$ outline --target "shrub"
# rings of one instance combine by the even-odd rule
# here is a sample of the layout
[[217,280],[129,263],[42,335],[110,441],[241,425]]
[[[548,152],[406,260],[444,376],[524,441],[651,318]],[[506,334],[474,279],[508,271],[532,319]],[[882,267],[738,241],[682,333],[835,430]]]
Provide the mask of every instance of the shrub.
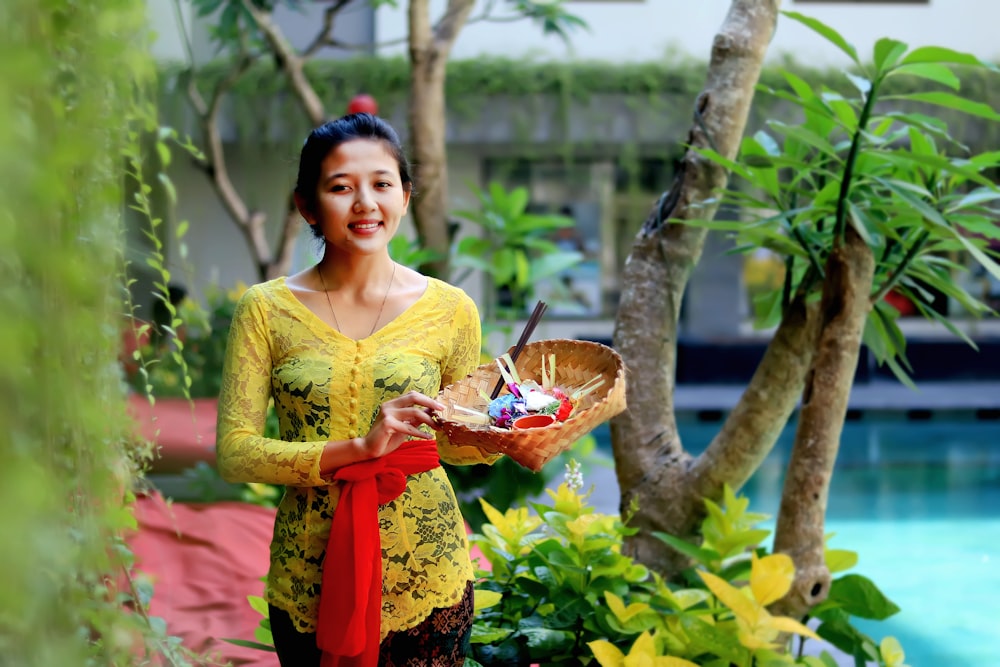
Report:
[[[501,512],[483,503],[489,521],[473,539],[490,567],[479,571],[471,665],[598,664],[609,667],[631,664],[717,667],[763,665],[836,666],[835,659],[825,650],[818,656],[791,653],[792,637],[823,639],[844,652],[879,665],[902,667],[903,653],[897,641],[889,636],[879,644],[850,624],[852,617],[883,619],[899,611],[866,577],[850,573],[835,580],[828,600],[812,611],[819,623],[815,631],[791,618],[771,616],[766,607],[787,594],[795,568],[786,554],[769,554],[760,544],[771,532],[756,525],[768,517],[747,511],[748,500],[727,489],[722,506],[706,500],[708,515],[701,527],[702,543],[697,546],[663,534],[659,537],[691,557],[693,563],[678,582],[667,581],[621,552],[622,539],[633,531],[621,517],[596,513],[578,490],[583,484],[577,466],[570,464],[568,480],[555,491],[548,491],[552,504],[531,503],[535,514],[523,507]],[[827,550],[827,560],[832,573],[852,568],[858,559],[852,551]]]

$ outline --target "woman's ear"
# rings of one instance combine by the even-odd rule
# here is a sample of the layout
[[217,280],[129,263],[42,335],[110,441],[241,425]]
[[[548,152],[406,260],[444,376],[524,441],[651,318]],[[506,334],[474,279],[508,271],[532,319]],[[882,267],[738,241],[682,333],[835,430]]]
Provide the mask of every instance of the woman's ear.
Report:
[[316,220],[312,210],[308,203],[297,191],[293,196],[297,210],[309,225],[316,225]]
[[404,202],[402,214],[404,215],[407,213],[412,191],[412,187],[404,188]]

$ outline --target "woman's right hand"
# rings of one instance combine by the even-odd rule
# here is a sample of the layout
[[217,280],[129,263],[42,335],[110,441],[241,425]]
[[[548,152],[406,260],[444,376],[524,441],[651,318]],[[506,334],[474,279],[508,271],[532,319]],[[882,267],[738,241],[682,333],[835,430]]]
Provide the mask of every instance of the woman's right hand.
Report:
[[410,438],[427,439],[429,434],[419,428],[422,424],[438,429],[430,412],[443,410],[444,406],[423,394],[414,391],[386,401],[382,404],[370,431],[361,441],[362,455],[364,459],[378,458],[394,451]]

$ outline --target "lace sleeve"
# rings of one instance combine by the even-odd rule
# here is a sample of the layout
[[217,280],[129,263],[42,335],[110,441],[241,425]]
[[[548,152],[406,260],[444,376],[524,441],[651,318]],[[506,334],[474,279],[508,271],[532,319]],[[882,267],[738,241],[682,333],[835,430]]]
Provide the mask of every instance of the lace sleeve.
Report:
[[327,441],[290,442],[262,437],[271,393],[271,374],[272,368],[270,339],[265,302],[256,289],[252,288],[243,295],[235,310],[227,344],[218,409],[217,434],[217,466],[222,477],[229,482],[259,482],[291,486],[318,486],[330,484],[320,476],[320,458]]
[[[472,372],[479,364],[481,349],[481,324],[478,311],[473,300],[463,293],[455,312],[453,328],[453,342],[450,356],[445,360],[442,370],[442,388]],[[441,459],[450,464],[459,465],[469,465],[483,463],[492,464],[500,458],[501,454],[485,452],[474,446],[463,446],[451,445],[444,433],[439,431],[437,436]]]

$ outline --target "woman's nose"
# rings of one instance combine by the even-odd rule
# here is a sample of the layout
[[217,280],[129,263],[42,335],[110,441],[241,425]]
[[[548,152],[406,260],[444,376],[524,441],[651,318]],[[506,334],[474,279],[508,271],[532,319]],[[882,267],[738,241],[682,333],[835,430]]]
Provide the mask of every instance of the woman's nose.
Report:
[[367,188],[358,188],[356,191],[356,196],[354,204],[355,211],[363,211],[372,210],[375,206],[375,200],[371,191]]

